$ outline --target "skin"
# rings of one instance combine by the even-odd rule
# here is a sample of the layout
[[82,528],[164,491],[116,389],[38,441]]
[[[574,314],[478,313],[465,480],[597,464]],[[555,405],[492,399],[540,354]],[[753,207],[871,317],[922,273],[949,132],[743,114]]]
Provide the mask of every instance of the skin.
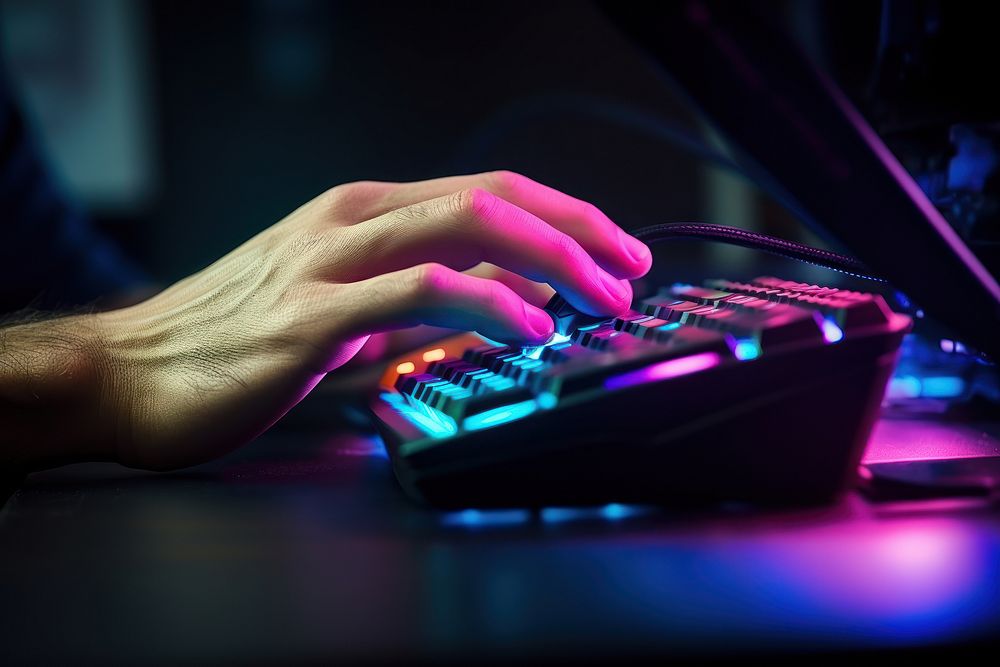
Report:
[[136,305],[112,311],[11,326],[0,330],[0,464],[30,470],[83,460],[116,461],[135,468],[165,470],[196,464],[229,452],[267,429],[310,391],[323,376],[354,358],[372,334],[423,324],[476,331],[497,341],[537,345],[552,336],[553,323],[539,305],[539,283],[548,283],[581,310],[597,315],[617,315],[628,309],[632,295],[628,280],[644,275],[652,263],[648,248],[622,231],[594,206],[508,171],[408,183],[360,182],[338,186],[315,198],[203,270]]

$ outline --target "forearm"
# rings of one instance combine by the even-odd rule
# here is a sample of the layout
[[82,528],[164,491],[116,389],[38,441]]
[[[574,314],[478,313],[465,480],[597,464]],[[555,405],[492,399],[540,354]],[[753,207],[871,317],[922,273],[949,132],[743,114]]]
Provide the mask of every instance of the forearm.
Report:
[[0,327],[0,466],[6,471],[17,470],[30,471],[77,461],[114,459],[114,418],[104,398],[101,343],[93,325],[93,316],[82,315],[47,320],[23,322]]

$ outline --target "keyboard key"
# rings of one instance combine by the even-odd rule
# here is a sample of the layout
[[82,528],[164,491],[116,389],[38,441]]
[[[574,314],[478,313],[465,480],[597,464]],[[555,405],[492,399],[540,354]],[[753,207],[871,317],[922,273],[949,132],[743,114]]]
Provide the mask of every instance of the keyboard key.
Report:
[[495,351],[510,349],[506,346],[502,346],[498,347],[493,345],[486,344],[466,350],[462,358],[465,361],[473,365],[482,366],[482,358],[484,354]]
[[576,344],[559,352],[568,358],[560,365],[549,365],[530,378],[530,385],[536,393],[549,392],[561,398],[579,392],[602,387],[605,379],[611,375],[634,370],[669,359],[682,357],[703,352],[715,352],[722,358],[731,358],[732,354],[725,335],[718,332],[682,326],[670,332],[666,343],[640,339],[633,336],[621,335],[613,339],[607,351],[598,351]]
[[600,325],[597,329],[579,330],[573,334],[575,341],[579,344],[594,350],[604,350],[608,348],[608,344],[615,336],[621,334],[609,323]]
[[502,391],[494,392],[473,398],[465,402],[461,416],[466,417],[500,407],[534,399],[535,395],[529,387],[516,386]]
[[756,279],[751,283],[744,283],[721,280],[710,280],[705,283],[710,287],[759,296],[763,299],[774,300],[777,294],[785,294],[781,301],[819,313],[834,323],[847,335],[859,330],[888,323],[891,317],[891,310],[880,295],[821,287],[764,277]]
[[556,293],[544,307],[553,319],[556,332],[563,334],[570,334],[579,328],[607,321],[607,317],[597,317],[580,312],[566,302],[560,295]]
[[644,299],[641,306],[644,313],[664,320],[668,322],[680,322],[685,312],[692,311],[703,307],[702,305],[694,302],[682,300],[669,296],[657,296]]
[[403,375],[398,378],[395,384],[395,388],[401,393],[413,396],[417,390],[421,387],[423,383],[435,381],[441,379],[436,376],[428,373],[417,374]]

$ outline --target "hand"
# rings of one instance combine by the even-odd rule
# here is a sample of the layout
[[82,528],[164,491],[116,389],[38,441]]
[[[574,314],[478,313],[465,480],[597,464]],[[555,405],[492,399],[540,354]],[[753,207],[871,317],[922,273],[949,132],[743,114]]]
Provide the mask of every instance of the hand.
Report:
[[135,467],[157,469],[181,467],[210,459],[250,440],[280,418],[326,374],[354,356],[372,333],[423,324],[478,331],[489,338],[512,343],[542,343],[552,335],[554,325],[548,315],[501,282],[461,273],[484,262],[552,286],[580,309],[593,314],[618,315],[629,307],[632,294],[627,279],[639,277],[650,268],[649,249],[617,227],[595,207],[508,171],[403,184],[362,182],[338,186],[316,198],[205,269],[135,306],[89,316],[83,325],[92,330],[100,382],[98,413],[107,432],[96,440],[108,443],[97,456]]

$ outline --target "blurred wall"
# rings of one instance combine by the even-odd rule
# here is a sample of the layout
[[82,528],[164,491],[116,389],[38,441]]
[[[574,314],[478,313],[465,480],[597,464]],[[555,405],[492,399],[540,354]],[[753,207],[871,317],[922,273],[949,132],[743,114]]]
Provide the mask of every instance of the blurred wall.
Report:
[[[702,130],[686,108],[642,58],[588,2],[327,2],[320,0],[258,0],[243,2],[88,0],[3,0],[4,49],[54,158],[101,225],[118,238],[162,281],[172,281],[206,264],[331,185],[358,179],[406,180],[498,168],[515,169],[599,205],[625,227],[690,218],[755,225],[756,195],[737,180],[720,178],[691,157],[629,120],[629,112],[664,121],[700,137]],[[75,91],[70,97],[29,95],[40,68],[23,63],[45,61],[44,75]],[[118,200],[93,185],[81,164],[115,175]],[[711,247],[686,250],[689,257],[730,257]],[[82,136],[70,140],[51,125],[53,116]]]

